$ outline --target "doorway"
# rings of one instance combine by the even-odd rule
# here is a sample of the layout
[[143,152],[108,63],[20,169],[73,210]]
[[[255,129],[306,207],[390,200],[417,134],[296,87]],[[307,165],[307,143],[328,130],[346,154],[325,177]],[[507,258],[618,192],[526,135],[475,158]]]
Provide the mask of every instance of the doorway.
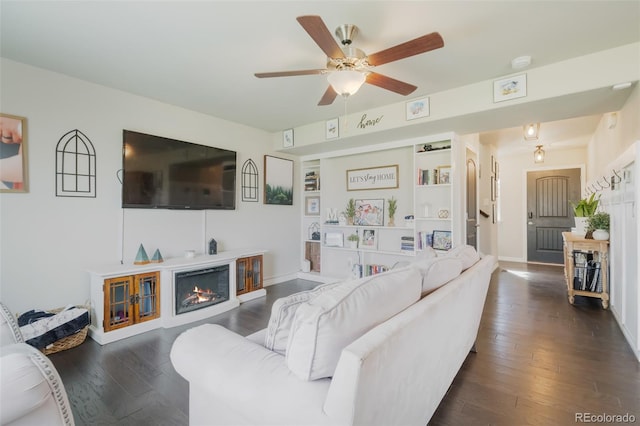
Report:
[[477,236],[478,232],[478,226],[477,213],[478,209],[477,202],[477,155],[472,151],[468,149],[466,151],[466,244],[472,246],[478,251],[478,240]]
[[573,217],[573,210],[570,206],[570,200],[577,201],[580,197],[580,188],[581,172],[579,168],[527,172],[527,262],[564,264],[562,232],[570,231],[574,224]]

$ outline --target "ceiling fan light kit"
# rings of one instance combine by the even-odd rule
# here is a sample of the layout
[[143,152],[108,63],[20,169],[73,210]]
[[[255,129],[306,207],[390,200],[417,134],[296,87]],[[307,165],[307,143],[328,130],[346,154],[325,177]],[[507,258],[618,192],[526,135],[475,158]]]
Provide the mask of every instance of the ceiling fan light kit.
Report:
[[370,68],[440,48],[444,46],[444,42],[439,33],[435,32],[428,34],[370,55],[357,48],[351,46],[353,40],[358,33],[358,27],[352,24],[341,24],[334,32],[343,47],[342,49],[327,28],[321,17],[313,15],[297,17],[298,22],[327,56],[327,69],[321,69],[259,73],[254,74],[259,78],[281,77],[329,73],[327,77],[329,85],[318,105],[331,105],[338,94],[346,97],[355,94],[364,83],[374,85],[405,96],[416,90],[416,86],[373,72]]
[[327,80],[337,94],[346,97],[350,96],[356,93],[364,83],[366,79],[366,75],[363,73],[358,71],[346,69],[347,70],[340,70],[332,72],[327,76]]

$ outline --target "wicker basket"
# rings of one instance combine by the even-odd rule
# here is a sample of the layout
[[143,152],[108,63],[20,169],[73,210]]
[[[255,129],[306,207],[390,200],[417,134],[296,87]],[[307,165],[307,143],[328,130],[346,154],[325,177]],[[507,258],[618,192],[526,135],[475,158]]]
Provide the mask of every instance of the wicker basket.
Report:
[[[75,334],[65,337],[56,341],[50,345],[40,350],[46,355],[48,355],[72,348],[77,346],[84,342],[88,333],[89,325],[87,325]],[[51,309],[47,312],[57,313],[61,312],[65,308]],[[82,306],[80,305],[76,307],[87,309],[89,312],[89,306]]]

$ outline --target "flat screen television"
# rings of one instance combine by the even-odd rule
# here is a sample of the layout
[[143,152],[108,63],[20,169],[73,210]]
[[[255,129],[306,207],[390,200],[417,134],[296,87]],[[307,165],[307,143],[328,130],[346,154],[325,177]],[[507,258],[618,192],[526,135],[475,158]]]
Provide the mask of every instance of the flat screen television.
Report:
[[123,177],[122,208],[193,209],[235,209],[236,188],[236,152],[229,150],[135,132],[123,129]]

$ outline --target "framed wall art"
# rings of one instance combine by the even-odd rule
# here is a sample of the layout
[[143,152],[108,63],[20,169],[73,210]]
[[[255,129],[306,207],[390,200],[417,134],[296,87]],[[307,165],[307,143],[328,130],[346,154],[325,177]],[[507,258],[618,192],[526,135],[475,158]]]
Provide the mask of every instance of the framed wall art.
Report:
[[494,103],[500,102],[513,99],[527,96],[526,74],[523,74],[494,81],[493,86]]
[[320,216],[320,196],[309,196],[305,198],[305,215],[310,216]]
[[340,119],[337,118],[326,121],[326,128],[325,137],[327,140],[332,139],[338,138],[339,136],[339,120]]
[[391,189],[398,188],[398,165],[390,165],[388,166],[384,166],[369,168],[354,169],[346,171],[347,187],[347,191],[382,189]]
[[0,148],[0,192],[20,192],[24,193],[28,192],[27,149],[27,133],[26,118],[2,113],[0,113],[0,135],[1,139]]
[[406,120],[411,120],[424,117],[428,117],[430,114],[429,101],[429,97],[424,97],[426,98],[417,99],[406,103]]
[[355,204],[356,210],[354,220],[354,225],[365,226],[383,226],[384,210],[385,199],[356,199]]
[[287,129],[283,131],[283,147],[286,148],[293,147],[294,145],[294,136],[293,129]]
[[265,155],[264,162],[264,204],[293,205],[293,160],[291,160]]

